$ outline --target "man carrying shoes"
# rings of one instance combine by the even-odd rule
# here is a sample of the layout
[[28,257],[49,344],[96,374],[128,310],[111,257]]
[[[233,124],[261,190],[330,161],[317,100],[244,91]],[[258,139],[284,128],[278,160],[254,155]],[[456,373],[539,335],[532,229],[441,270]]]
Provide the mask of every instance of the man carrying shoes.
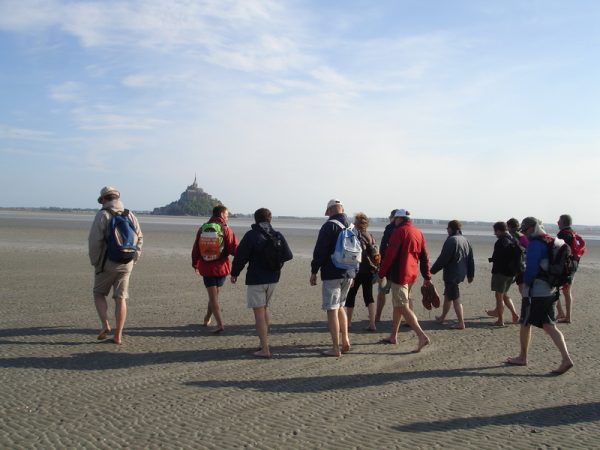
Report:
[[409,306],[410,293],[418,275],[419,267],[424,280],[424,285],[431,284],[431,276],[429,266],[429,260],[424,237],[421,231],[413,225],[409,211],[400,208],[394,215],[396,227],[390,239],[389,244],[379,271],[379,277],[384,278],[387,274],[391,281],[391,285],[393,308],[393,322],[390,337],[381,340],[380,343],[396,344],[400,323],[403,316],[408,324],[418,337],[418,344],[413,353],[418,353],[431,342],[420,326],[416,316]]

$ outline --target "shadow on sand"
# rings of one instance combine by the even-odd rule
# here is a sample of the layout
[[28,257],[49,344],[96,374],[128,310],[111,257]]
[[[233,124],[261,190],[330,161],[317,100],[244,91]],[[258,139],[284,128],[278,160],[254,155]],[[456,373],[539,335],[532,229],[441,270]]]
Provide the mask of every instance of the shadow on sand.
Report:
[[549,375],[529,374],[519,374],[495,372],[486,372],[487,370],[505,367],[503,364],[494,366],[438,370],[430,370],[422,371],[367,374],[359,374],[324,376],[258,380],[212,380],[194,381],[186,384],[206,388],[228,388],[246,389],[274,393],[302,393],[313,392],[313,393],[378,386],[394,383],[400,383],[408,381],[434,378],[445,379],[467,377],[489,377],[493,378],[504,377],[545,377]]
[[[571,405],[565,405],[492,416],[477,416],[438,421],[420,422],[394,427],[397,431],[406,432],[431,432],[465,430],[488,426],[527,425],[535,427],[548,427],[564,425],[572,426],[578,423],[595,422],[600,420],[600,401]],[[574,448],[577,443],[573,442]]]
[[[196,324],[178,326],[134,327],[126,327],[124,334],[130,336],[155,337],[194,337],[211,335],[212,327],[206,327]],[[65,326],[56,326],[52,327],[35,327],[6,329],[0,330],[0,338],[23,337],[46,337],[66,335],[93,336],[92,341],[101,330],[88,328],[77,328]],[[275,324],[271,326],[269,333],[272,335],[293,333],[292,334],[304,333],[327,332],[327,323],[323,321],[314,321],[303,323]],[[230,335],[256,335],[255,324],[226,325],[225,336]],[[56,341],[47,341],[35,340],[30,342],[3,340],[1,342],[5,344],[57,345]],[[60,345],[76,345],[90,343],[88,339],[68,342],[61,342]]]
[[[242,360],[257,360],[251,353],[256,349],[242,348],[228,348],[149,352],[141,353],[129,353],[123,351],[127,344],[118,347],[108,340],[95,344],[101,347],[116,349],[112,351],[95,351],[84,353],[76,353],[66,356],[0,358],[0,368],[28,368],[57,370],[90,371],[101,370],[122,369],[153,365],[180,363],[199,363],[213,361]],[[277,354],[277,359],[284,359],[315,356],[319,358],[319,353],[312,346],[291,346],[286,348],[286,353]],[[277,348],[272,348],[275,353]]]

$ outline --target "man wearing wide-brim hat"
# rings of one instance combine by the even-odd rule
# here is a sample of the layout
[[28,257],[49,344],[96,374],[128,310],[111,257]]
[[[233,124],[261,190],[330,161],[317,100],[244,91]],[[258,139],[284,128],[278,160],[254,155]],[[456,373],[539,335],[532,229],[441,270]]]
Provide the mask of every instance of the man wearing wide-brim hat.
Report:
[[[125,208],[120,200],[120,192],[112,186],[105,186],[101,190],[97,200],[102,206],[101,210],[96,214],[88,236],[89,255],[90,261],[95,270],[93,293],[95,305],[101,322],[101,330],[97,340],[106,340],[111,332],[108,316],[108,305],[106,297],[112,289],[115,306],[115,327],[113,341],[117,344],[121,344],[123,330],[126,318],[129,280],[134,264],[139,260],[143,242],[143,236],[137,219],[133,213]],[[115,232],[111,224],[121,223],[124,228],[114,228],[118,230],[124,229],[124,234],[119,231]],[[119,245],[115,248],[114,239],[110,236],[114,236]],[[119,251],[124,253],[124,257],[117,256]]]

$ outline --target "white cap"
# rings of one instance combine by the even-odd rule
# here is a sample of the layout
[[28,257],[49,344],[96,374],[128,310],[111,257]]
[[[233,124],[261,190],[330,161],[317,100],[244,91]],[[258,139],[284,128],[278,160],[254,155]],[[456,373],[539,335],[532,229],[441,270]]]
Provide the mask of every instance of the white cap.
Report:
[[410,212],[404,209],[398,209],[394,215],[394,218],[401,217],[403,218],[410,217]]
[[325,209],[329,209],[330,207],[338,205],[343,206],[341,200],[337,199],[331,199],[327,204],[327,208]]

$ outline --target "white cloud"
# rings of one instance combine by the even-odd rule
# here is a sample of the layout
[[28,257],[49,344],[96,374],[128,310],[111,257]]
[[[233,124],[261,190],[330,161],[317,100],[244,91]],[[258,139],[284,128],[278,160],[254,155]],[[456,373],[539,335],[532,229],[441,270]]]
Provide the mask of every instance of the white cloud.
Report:
[[0,30],[15,31],[33,31],[45,28],[56,24],[60,21],[61,5],[55,1],[51,0],[22,0],[18,1],[4,1],[0,2]]
[[13,140],[43,141],[46,141],[54,135],[54,133],[46,131],[22,128],[18,128],[10,126],[4,124],[0,124],[0,139]]
[[130,130],[134,131],[138,130],[149,130],[166,125],[169,121],[143,116],[144,115],[132,116],[117,114],[102,114],[90,112],[83,110],[78,110],[75,115],[81,130],[86,130],[90,131],[95,130]]
[[82,84],[77,82],[72,81],[68,81],[55,86],[51,86],[50,91],[50,97],[54,100],[60,102],[68,103],[79,102],[83,100],[84,90]]

